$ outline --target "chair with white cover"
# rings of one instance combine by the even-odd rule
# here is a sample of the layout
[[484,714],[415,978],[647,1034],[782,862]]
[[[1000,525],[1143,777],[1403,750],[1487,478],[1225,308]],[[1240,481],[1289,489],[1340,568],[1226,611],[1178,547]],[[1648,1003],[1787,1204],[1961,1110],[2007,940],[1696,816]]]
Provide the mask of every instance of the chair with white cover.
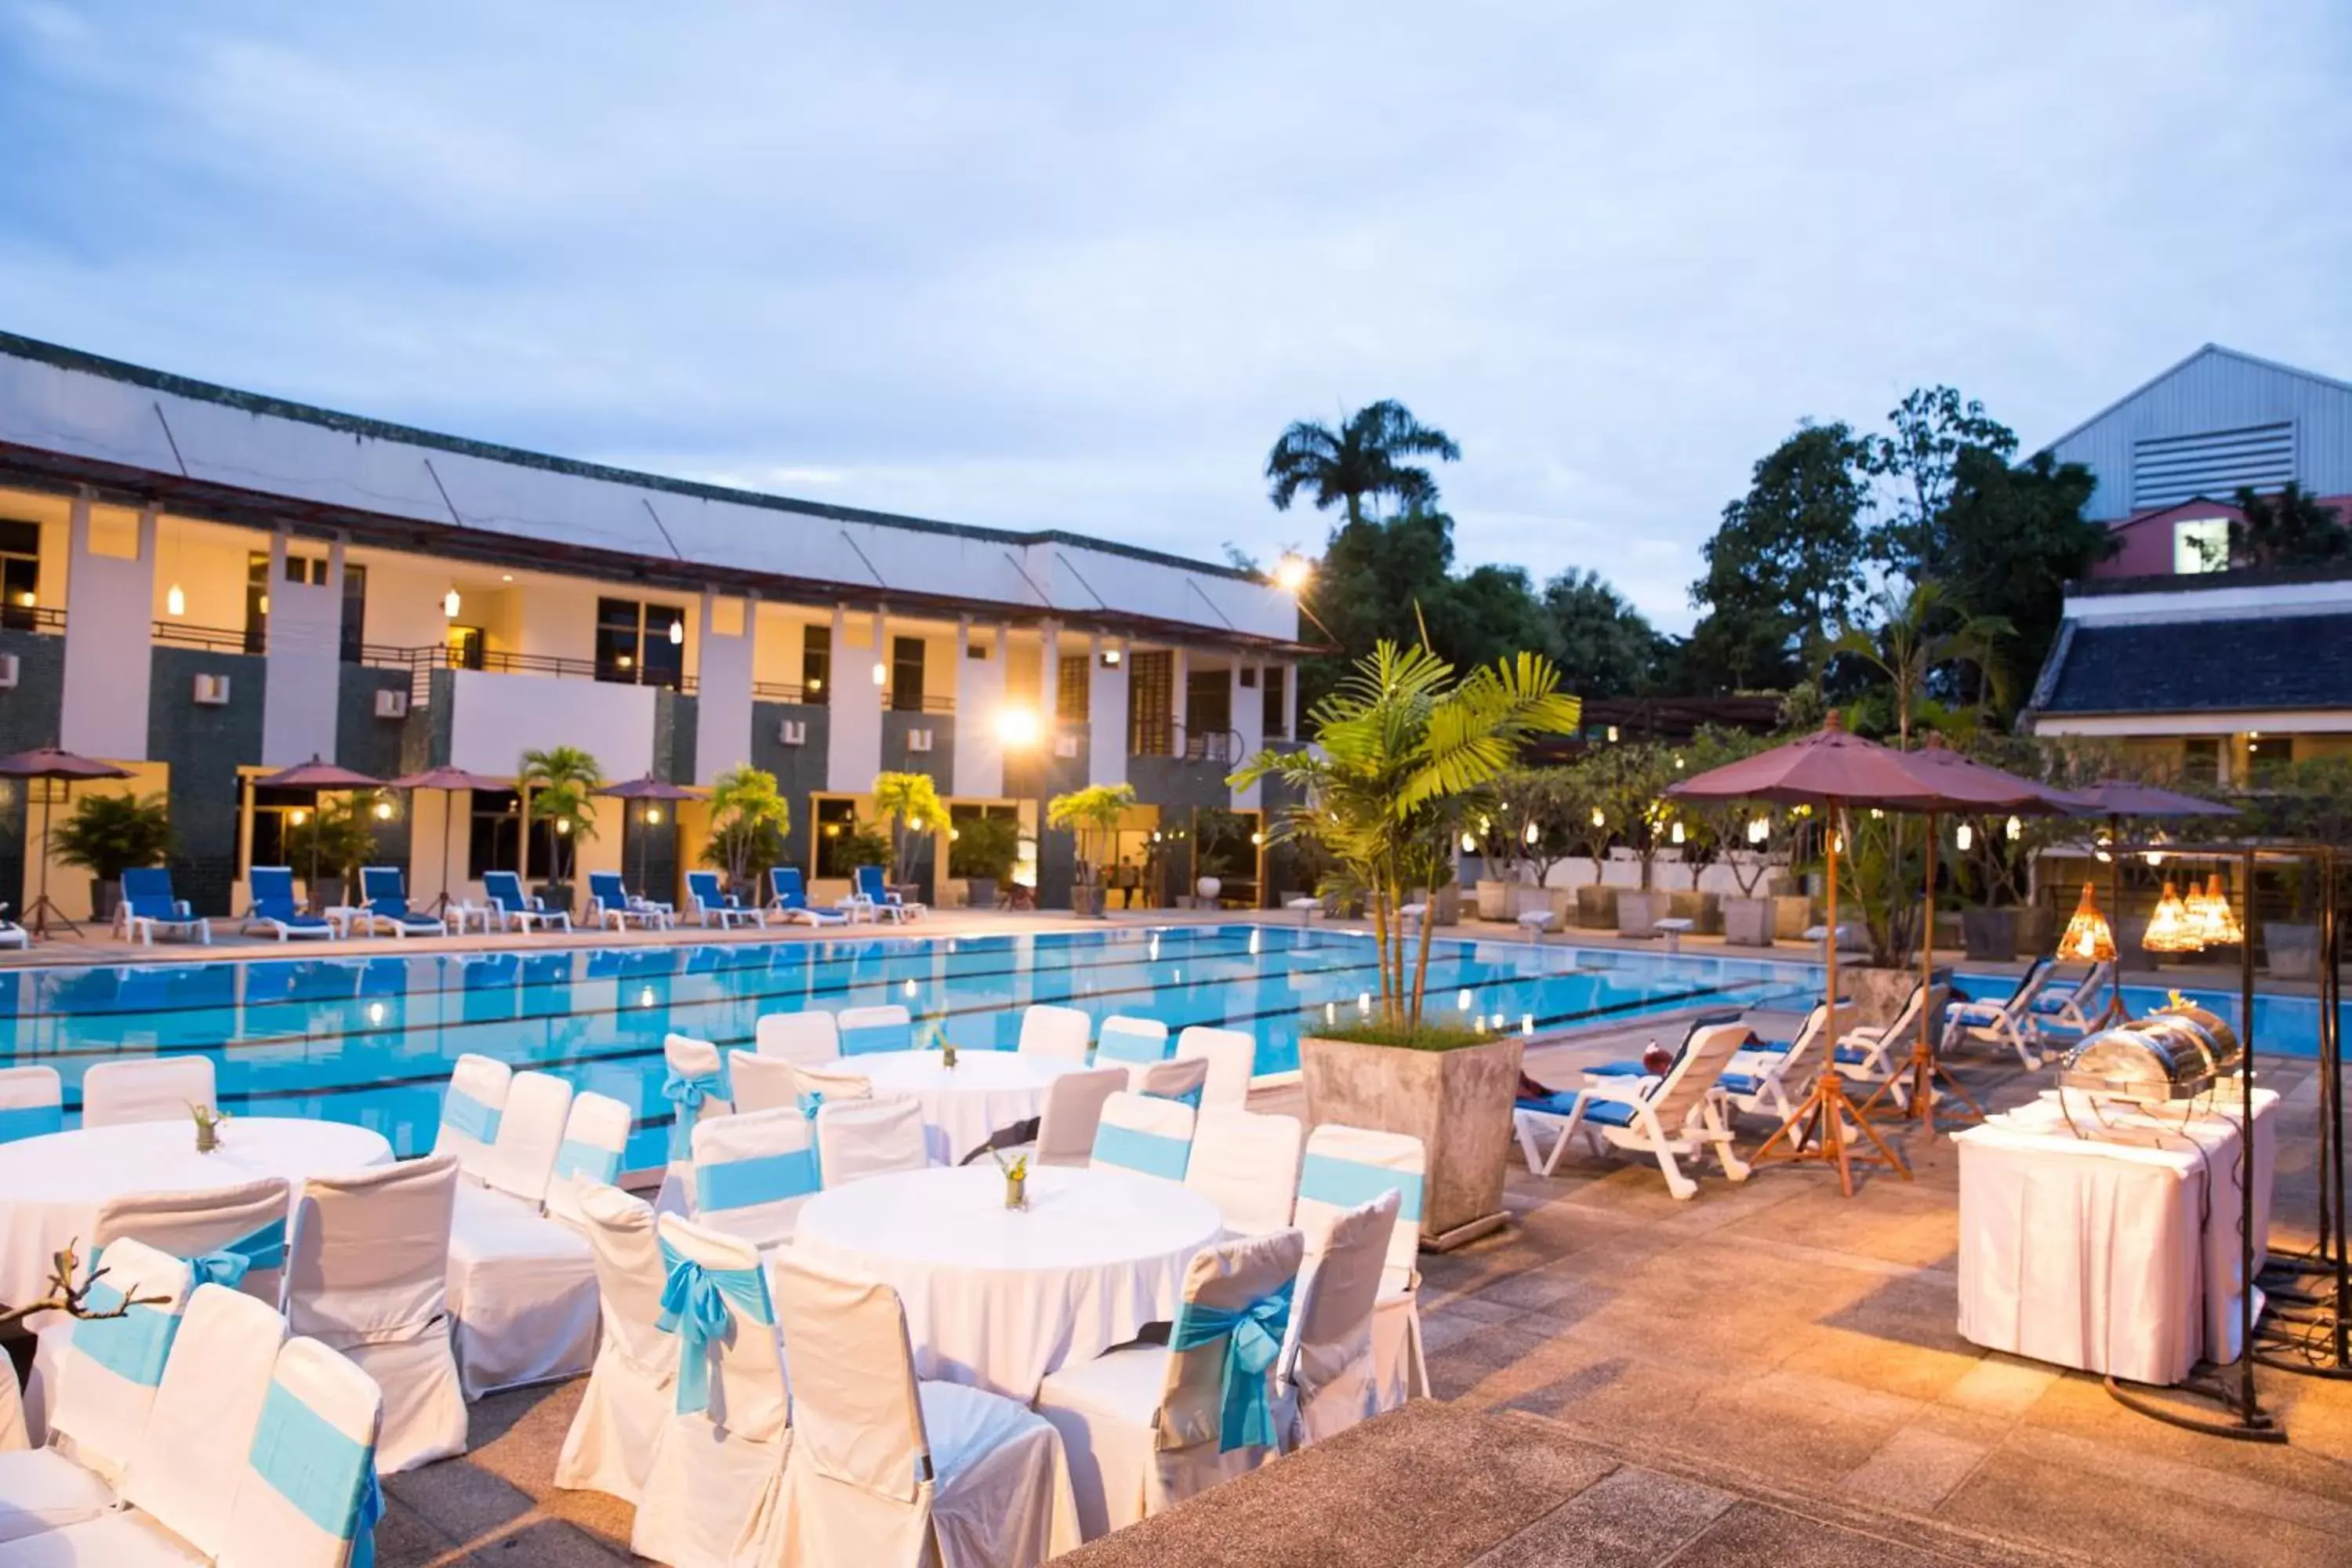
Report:
[[[767,1561],[790,1440],[788,1395],[773,1310],[758,1248],[750,1241],[667,1214],[657,1219],[657,1246],[667,1277],[656,1326],[677,1342],[677,1373],[646,1474],[631,1542],[634,1552],[676,1568],[730,1568],[736,1563]],[[712,1122],[703,1131],[715,1132],[739,1118]]]
[[1081,1010],[1059,1005],[1032,1005],[1024,1011],[1017,1048],[1019,1052],[1083,1064],[1087,1058],[1093,1030],[1092,1019]]
[[883,1568],[1027,1568],[1080,1545],[1077,1516],[1061,1440],[1051,1425],[1013,1399],[960,1384],[917,1380],[902,1302],[887,1284],[839,1276],[788,1256],[770,1265],[771,1289],[784,1341],[793,1401],[792,1439],[780,1507],[781,1527],[761,1568],[823,1568],[849,1563]]
[[799,1012],[760,1015],[755,1025],[755,1047],[760,1055],[808,1065],[820,1065],[842,1055],[837,1022],[835,1015],[818,1008]]
[[1046,1087],[1033,1156],[1035,1164],[1083,1167],[1090,1163],[1104,1105],[1113,1095],[1126,1092],[1127,1076],[1122,1067],[1113,1064],[1083,1072],[1064,1073]]
[[1256,1043],[1246,1032],[1193,1025],[1181,1030],[1174,1055],[1178,1058],[1205,1058],[1210,1065],[1200,1107],[1244,1110],[1254,1071]]
[[795,1102],[808,1110],[802,1098],[820,1103],[873,1098],[872,1081],[866,1075],[842,1064],[829,1064],[823,1067],[794,1066],[793,1069]]
[[1392,1187],[1357,1206],[1340,1211],[1309,1237],[1286,1375],[1294,1399],[1294,1422],[1287,1446],[1293,1448],[1329,1437],[1381,1412],[1372,1326],[1402,1194]]
[[797,1067],[793,1061],[778,1057],[740,1050],[727,1051],[727,1076],[736,1113],[778,1109],[793,1104],[799,1092]]
[[696,1127],[693,1146],[693,1179],[696,1218],[713,1232],[740,1239],[755,1247],[772,1247],[790,1241],[800,1208],[822,1188],[811,1120],[795,1107],[718,1118]]
[[54,1068],[36,1065],[0,1069],[0,1143],[61,1131],[63,1125],[61,1077]]
[[26,1449],[32,1446],[29,1428],[23,1403],[21,1387],[11,1365],[7,1376],[0,1376],[0,1454]]
[[603,1328],[596,1360],[558,1458],[553,1479],[559,1488],[599,1490],[635,1505],[639,1502],[658,1437],[672,1412],[678,1352],[678,1339],[656,1327],[668,1272],[660,1254],[654,1209],[643,1201],[610,1185],[583,1188],[577,1205],[595,1261]]
[[1103,1102],[1088,1162],[1090,1167],[1116,1167],[1181,1184],[1189,1163],[1195,1120],[1192,1110],[1181,1102],[1123,1092],[1110,1094]]
[[450,1224],[459,1179],[454,1157],[444,1155],[305,1182],[296,1208],[286,1283],[285,1311],[289,1330],[335,1349],[374,1381],[383,1392],[383,1421],[376,1462],[386,1475],[465,1452],[468,1430],[446,1305]]
[[1428,1397],[1429,1390],[1417,1305],[1419,1247],[1426,1164],[1425,1146],[1414,1135],[1327,1124],[1316,1127],[1307,1136],[1295,1214],[1297,1224],[1312,1237],[1334,1224],[1342,1214],[1391,1189],[1401,1199],[1372,1321],[1377,1411],[1399,1407],[1411,1397]]
[[[47,1447],[0,1451],[0,1543],[94,1518],[117,1505],[116,1493],[147,1420],[192,1289],[193,1274],[185,1260],[126,1239],[107,1249],[104,1276],[89,1287],[87,1300],[91,1310],[123,1314],[77,1321],[71,1325],[58,1363],[59,1389],[49,1414]],[[0,1369],[0,1378],[13,1394],[16,1383],[12,1369]]]
[[[1542,1103],[1520,1099],[1514,1110],[1515,1126],[1530,1170],[1551,1175],[1570,1139],[1581,1132],[1598,1153],[1604,1144],[1654,1155],[1673,1197],[1684,1201],[1696,1194],[1696,1184],[1681,1172],[1676,1158],[1696,1156],[1712,1148],[1731,1181],[1745,1181],[1751,1171],[1733,1152],[1733,1138],[1721,1115],[1717,1079],[1732,1057],[1750,1037],[1745,1024],[1715,1025],[1700,1031],[1664,1078],[1631,1079],[1617,1076],[1591,1079],[1582,1089],[1554,1094]],[[1547,1157],[1539,1153],[1537,1133],[1547,1123],[1559,1126],[1558,1139]]]
[[515,1074],[494,1146],[484,1162],[488,1189],[460,1186],[455,1205],[448,1256],[447,1308],[456,1324],[455,1343],[465,1396],[469,1402],[495,1390],[550,1381],[586,1370],[594,1353],[597,1324],[594,1264],[583,1237],[541,1212],[568,1125],[572,1092],[568,1081],[533,1071]]
[[496,1141],[513,1074],[508,1063],[478,1053],[464,1053],[456,1059],[444,1100],[433,1152],[454,1154],[464,1175],[478,1184],[482,1181],[489,1150]]
[[[207,1559],[218,1557],[228,1542],[236,1499],[269,1397],[274,1372],[286,1335],[284,1321],[269,1304],[217,1286],[198,1284],[191,1296],[142,1435],[132,1449],[121,1493],[136,1510],[160,1523]],[[136,1517],[120,1513],[73,1529],[89,1532],[99,1552],[84,1555],[80,1542],[60,1563],[123,1565],[185,1562],[184,1554],[152,1555],[155,1538]]]
[[1097,1035],[1094,1060],[1097,1068],[1118,1064],[1129,1069],[1129,1084],[1140,1092],[1141,1070],[1170,1058],[1174,1046],[1165,1022],[1115,1014],[1102,1021]]
[[823,1186],[828,1190],[871,1176],[927,1168],[930,1162],[921,1103],[911,1097],[866,1098],[819,1105],[814,1121],[815,1150]]
[[633,1124],[633,1114],[625,1103],[609,1096],[583,1091],[572,1096],[562,1138],[546,1191],[545,1211],[550,1216],[583,1234],[587,1226],[578,1205],[584,1192],[618,1184]]
[[348,1358],[311,1338],[288,1339],[278,1353],[258,1425],[249,1446],[216,1563],[219,1568],[362,1568],[374,1560],[373,1531],[383,1511],[377,1448],[383,1398],[370,1376]]
[[1196,1056],[1185,1058],[1173,1058],[1151,1063],[1129,1064],[1127,1069],[1131,1091],[1153,1097],[1180,1101],[1197,1111],[1201,1109],[1207,1079],[1213,1065],[1207,1057]]
[[708,1116],[723,1116],[732,1112],[732,1087],[727,1077],[725,1060],[715,1043],[672,1032],[665,1037],[664,1053],[667,1070],[660,1094],[675,1108],[668,1140],[666,1174],[655,1206],[662,1212],[691,1213],[691,1202],[688,1184],[690,1173],[692,1133],[698,1121]]
[[81,1085],[83,1128],[92,1128],[124,1123],[186,1120],[192,1104],[217,1109],[213,1060],[199,1053],[96,1063],[85,1069]]
[[1088,1541],[1156,1513],[1276,1458],[1291,1420],[1276,1377],[1305,1247],[1301,1233],[1287,1228],[1269,1235],[1222,1240],[1193,1255],[1188,1265],[1178,1310],[1166,1344],[1139,1343],[1062,1367],[1042,1381],[1034,1408],[1061,1434],[1084,1535]]
[[1228,1235],[1263,1235],[1290,1226],[1297,1194],[1303,1136],[1301,1124],[1296,1117],[1212,1109],[1202,1110],[1196,1120],[1184,1184],[1217,1206]]
[[911,1016],[905,1005],[892,1005],[842,1009],[836,1020],[840,1054],[846,1057],[870,1053],[905,1051],[914,1048]]

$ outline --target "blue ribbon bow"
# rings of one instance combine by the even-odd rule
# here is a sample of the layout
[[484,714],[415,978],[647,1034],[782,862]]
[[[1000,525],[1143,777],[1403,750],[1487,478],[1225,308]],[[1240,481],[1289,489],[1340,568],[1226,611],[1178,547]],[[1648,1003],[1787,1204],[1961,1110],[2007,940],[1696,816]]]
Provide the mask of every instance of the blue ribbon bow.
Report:
[[1181,1306],[1171,1330],[1170,1348],[1180,1352],[1225,1340],[1219,1442],[1220,1454],[1252,1446],[1273,1446],[1278,1440],[1271,1405],[1268,1374],[1280,1351],[1287,1327],[1296,1277],[1237,1312],[1189,1301]]
[[682,1342],[674,1409],[681,1415],[707,1410],[709,1394],[709,1352],[714,1343],[722,1342],[734,1320],[728,1302],[731,1300],[757,1323],[772,1324],[773,1313],[761,1268],[711,1269],[678,1254],[666,1239],[658,1245],[667,1273],[656,1327],[661,1331],[679,1334]]
[[374,1531],[383,1513],[383,1498],[377,1471],[372,1459],[367,1468],[353,1533],[353,1543],[348,1568],[373,1568],[375,1558]]
[[796,1094],[797,1107],[810,1125],[808,1150],[812,1169],[815,1172],[819,1184],[822,1185],[822,1170],[820,1151],[815,1135],[815,1124],[819,1111],[826,1100],[824,1095],[819,1091],[806,1091]]
[[732,1099],[724,1063],[716,1073],[688,1076],[673,1068],[667,1073],[661,1088],[662,1096],[678,1108],[673,1116],[669,1146],[671,1159],[679,1160],[690,1157],[691,1131],[700,1107],[709,1099]]
[[273,1221],[251,1233],[209,1251],[189,1258],[193,1276],[191,1287],[212,1282],[235,1290],[254,1268],[267,1269],[283,1268],[287,1228],[285,1220]]

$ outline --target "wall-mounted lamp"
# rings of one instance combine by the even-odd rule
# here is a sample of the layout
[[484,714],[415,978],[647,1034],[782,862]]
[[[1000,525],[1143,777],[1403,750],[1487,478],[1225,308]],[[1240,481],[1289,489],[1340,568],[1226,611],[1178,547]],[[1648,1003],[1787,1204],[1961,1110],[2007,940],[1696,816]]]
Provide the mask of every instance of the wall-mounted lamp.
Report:
[[644,820],[649,826],[658,826],[663,819],[660,808],[656,805],[647,805]]
[[674,618],[668,626],[667,637],[672,646],[682,646],[685,637],[682,619]]
[[872,680],[874,685],[878,688],[886,686],[887,678],[887,671],[885,664],[878,661],[872,666]]
[[1042,725],[1038,714],[1032,710],[1016,706],[1008,706],[999,711],[996,721],[996,732],[1001,744],[1011,747],[1024,747],[1035,744],[1042,732]]
[[186,607],[185,596],[182,587],[176,581],[168,589],[166,598],[167,614],[173,617],[184,616]]
[[462,602],[459,591],[453,584],[442,598],[442,606],[446,618],[453,620],[460,614]]
[[1295,552],[1285,553],[1277,562],[1272,573],[1274,584],[1284,592],[1296,595],[1305,587],[1312,574],[1311,563]]
[[389,800],[378,800],[373,808],[373,814],[379,821],[390,821],[394,814],[394,807]]
[[1104,650],[1101,656],[1102,662],[1106,667],[1116,668],[1121,664],[1123,656],[1121,650],[1116,647],[1110,647]]

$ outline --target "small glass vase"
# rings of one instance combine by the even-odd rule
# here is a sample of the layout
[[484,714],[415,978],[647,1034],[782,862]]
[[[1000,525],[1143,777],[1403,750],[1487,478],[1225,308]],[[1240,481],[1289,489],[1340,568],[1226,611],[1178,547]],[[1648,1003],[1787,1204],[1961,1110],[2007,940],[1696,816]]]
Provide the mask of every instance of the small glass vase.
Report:
[[1025,1210],[1028,1206],[1025,1173],[1017,1175],[1007,1173],[1005,1177],[1005,1207],[1009,1210]]
[[215,1120],[200,1118],[195,1121],[195,1151],[202,1155],[215,1152],[220,1145],[218,1124]]
[[946,1069],[951,1070],[956,1068],[958,1061],[958,1048],[950,1041],[942,1041],[941,1049],[941,1066]]

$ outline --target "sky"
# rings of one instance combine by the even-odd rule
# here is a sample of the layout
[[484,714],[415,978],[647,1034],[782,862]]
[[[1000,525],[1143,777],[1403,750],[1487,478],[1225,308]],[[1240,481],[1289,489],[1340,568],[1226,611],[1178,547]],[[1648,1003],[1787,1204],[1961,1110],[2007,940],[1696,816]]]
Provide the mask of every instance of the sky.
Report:
[[1463,562],[1599,570],[1667,630],[1686,630],[1700,547],[1759,458],[1803,419],[1874,424],[1912,385],[1955,384],[2039,446],[2209,341],[2352,379],[2351,8],[2336,0],[2140,0],[1488,5],[853,5],[406,4],[386,6],[0,2],[0,329],[192,376],[486,440],[850,505],[1007,527],[1066,529],[1207,558],[1320,548],[1329,515],[1269,506],[1264,457],[1285,426],[1393,396],[1462,445],[1439,475]]

